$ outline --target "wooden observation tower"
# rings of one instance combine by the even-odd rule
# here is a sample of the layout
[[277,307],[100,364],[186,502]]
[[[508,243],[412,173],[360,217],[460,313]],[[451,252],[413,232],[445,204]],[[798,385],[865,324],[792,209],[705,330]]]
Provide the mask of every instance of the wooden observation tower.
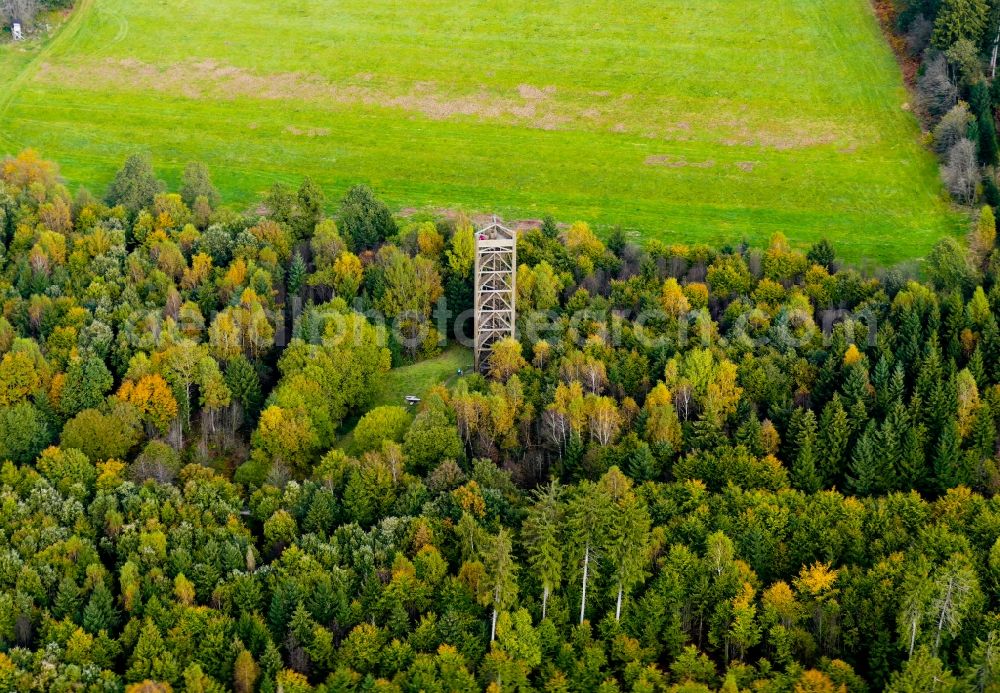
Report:
[[493,222],[476,233],[474,317],[475,345],[475,362],[477,370],[484,369],[493,346],[498,340],[515,335],[516,259],[516,233],[500,224],[494,216]]

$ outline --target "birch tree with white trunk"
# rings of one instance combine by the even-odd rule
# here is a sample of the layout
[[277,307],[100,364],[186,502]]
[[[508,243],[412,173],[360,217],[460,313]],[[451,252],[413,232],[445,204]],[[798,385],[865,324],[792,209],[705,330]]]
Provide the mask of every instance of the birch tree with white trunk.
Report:
[[512,554],[512,546],[509,529],[501,528],[496,536],[489,543],[483,558],[487,573],[488,599],[492,608],[491,621],[491,642],[495,640],[497,618],[499,612],[507,609],[515,601],[517,594],[516,574],[517,567]]
[[612,485],[622,487],[621,491],[616,495],[609,489],[612,496],[612,510],[614,519],[610,525],[607,546],[607,557],[614,579],[613,588],[616,600],[615,619],[620,622],[623,601],[630,591],[647,576],[651,534],[651,520],[645,505],[634,493],[631,480],[619,471],[617,467],[612,467],[602,480],[602,486],[610,481]]
[[548,599],[551,593],[561,585],[564,559],[564,511],[562,502],[563,488],[553,479],[549,485],[535,491],[535,503],[529,510],[523,526],[523,536],[530,568],[541,584],[543,589],[542,610],[542,619],[546,619]]
[[946,636],[953,637],[960,631],[963,620],[980,596],[978,581],[974,572],[960,556],[956,555],[937,571],[934,577],[934,596],[930,604],[930,616],[933,620],[935,631],[933,651],[935,655],[939,650],[942,638]]
[[578,486],[567,508],[567,524],[569,532],[570,554],[580,567],[581,573],[581,595],[579,623],[585,619],[588,586],[594,572],[597,558],[603,550],[612,513],[611,502],[606,492],[594,482],[583,481]]

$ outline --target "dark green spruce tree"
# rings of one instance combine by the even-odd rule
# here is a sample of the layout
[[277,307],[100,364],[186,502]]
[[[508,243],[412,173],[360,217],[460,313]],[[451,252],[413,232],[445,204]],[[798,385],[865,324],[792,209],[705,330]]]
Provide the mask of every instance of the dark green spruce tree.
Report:
[[629,454],[627,460],[627,471],[629,475],[637,484],[657,478],[656,461],[649,445],[644,441],[640,441]]
[[572,432],[566,445],[562,461],[563,474],[564,478],[574,479],[578,478],[581,473],[584,453],[584,444],[582,439],[576,431]]
[[817,469],[817,452],[816,448],[817,438],[817,422],[815,414],[811,409],[798,408],[793,412],[789,428],[789,437],[791,441],[792,454],[791,479],[793,487],[807,493],[813,493],[822,488],[823,479]]
[[886,490],[887,468],[878,448],[878,430],[875,421],[870,421],[866,427],[855,445],[850,465],[850,473],[848,479],[848,486],[853,493],[864,496],[879,494]]
[[755,413],[749,412],[745,420],[738,428],[734,437],[737,444],[745,447],[755,456],[760,457],[764,455],[764,451],[761,436],[761,424]]
[[296,196],[296,215],[291,226],[297,240],[306,240],[312,237],[317,224],[323,220],[325,199],[323,191],[312,179],[307,177],[302,182]]
[[904,451],[904,442],[909,426],[906,409],[901,400],[897,399],[889,408],[886,418],[880,426],[878,440],[878,449],[888,473],[886,489],[908,490],[909,486],[902,474]]
[[844,408],[839,394],[835,393],[832,399],[824,407],[820,417],[818,441],[817,468],[822,478],[824,486],[830,486],[843,479],[845,472],[845,464],[851,436],[851,427],[847,412]]
[[227,385],[230,389],[234,400],[238,402],[243,410],[244,422],[248,422],[255,419],[257,411],[261,404],[262,398],[260,379],[255,368],[246,357],[239,355],[227,364],[224,376]]
[[968,460],[961,448],[961,441],[957,421],[953,415],[944,425],[939,436],[933,461],[933,467],[936,490],[943,495],[947,490],[962,484],[969,484],[971,479],[968,468]]
[[997,437],[996,424],[991,407],[988,402],[983,401],[979,403],[979,408],[974,419],[969,437],[970,448],[978,467],[979,463],[994,456],[997,450]]
[[287,291],[289,296],[298,296],[302,288],[307,271],[306,265],[301,255],[296,251],[289,267],[287,278]]
[[913,307],[903,308],[902,319],[898,321],[894,352],[898,363],[904,367],[908,382],[913,383],[919,371],[922,349],[922,336],[920,315],[917,309]]
[[53,615],[60,619],[67,619],[72,621],[76,621],[78,617],[77,613],[81,601],[80,590],[73,578],[66,576],[60,583],[52,609]]
[[83,611],[82,625],[86,631],[92,634],[96,634],[101,630],[112,631],[118,620],[118,613],[114,605],[114,599],[111,592],[101,580],[93,589],[88,602]]
[[925,493],[928,489],[927,448],[928,438],[926,426],[921,420],[922,404],[918,396],[911,399],[908,415],[909,425],[903,440],[903,448],[899,471],[901,478],[901,483],[905,483],[905,488],[911,488]]

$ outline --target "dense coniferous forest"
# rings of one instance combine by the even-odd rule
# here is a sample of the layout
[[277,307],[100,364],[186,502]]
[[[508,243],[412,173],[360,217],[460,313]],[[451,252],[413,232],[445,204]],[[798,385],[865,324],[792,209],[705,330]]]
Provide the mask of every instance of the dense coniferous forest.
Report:
[[894,268],[870,276],[840,265],[825,241],[800,253],[777,234],[766,248],[638,244],[620,231],[599,239],[586,224],[545,221],[521,230],[518,242],[519,337],[498,343],[484,371],[435,385],[416,407],[371,405],[389,368],[429,358],[470,328],[456,317],[472,305],[474,226],[461,215],[422,221],[397,218],[364,186],[330,202],[308,179],[295,189],[276,183],[250,211],[224,207],[204,166],[189,165],[178,192],[168,192],[145,157],[129,158],[103,197],[66,191],[55,165],[28,150],[0,168],[0,690],[455,691],[459,690],[582,691],[995,691],[1000,684],[1000,517],[997,419],[1000,413],[1000,262],[992,210],[985,206],[968,241],[941,240],[916,278]]

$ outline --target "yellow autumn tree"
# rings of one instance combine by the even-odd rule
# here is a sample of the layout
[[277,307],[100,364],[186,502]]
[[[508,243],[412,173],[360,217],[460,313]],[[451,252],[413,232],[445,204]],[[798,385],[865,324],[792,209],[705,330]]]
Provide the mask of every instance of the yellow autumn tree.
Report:
[[474,228],[467,221],[458,225],[451,239],[450,247],[445,253],[451,273],[462,278],[470,277],[474,266],[475,256]]
[[546,435],[552,442],[562,445],[568,441],[572,433],[581,434],[586,418],[586,406],[584,400],[582,385],[575,380],[567,384],[560,382],[557,386],[553,401],[546,409],[543,415],[543,429]]
[[488,362],[490,376],[504,382],[520,370],[528,365],[522,354],[522,349],[519,341],[512,337],[507,337],[494,343]]
[[727,635],[729,646],[733,649],[740,660],[744,659],[747,650],[755,646],[760,640],[760,628],[756,620],[756,605],[754,600],[755,590],[749,582],[744,582],[742,589],[732,600],[731,604],[732,612],[730,625]]
[[130,684],[125,688],[125,693],[172,693],[173,690],[169,683],[153,681],[148,679],[137,683]]
[[181,282],[183,288],[190,289],[200,284],[209,276],[212,266],[212,261],[210,256],[205,253],[198,253],[192,257],[191,267],[184,270]]
[[801,592],[812,598],[837,592],[834,588],[838,575],[838,570],[830,568],[829,564],[815,562],[811,565],[802,567],[799,574],[794,581],[796,588]]
[[29,353],[21,351],[6,353],[0,363],[0,406],[10,406],[21,402],[32,392],[41,386],[41,379],[35,366],[34,361]]
[[604,254],[605,250],[604,245],[585,222],[576,221],[564,232],[564,240],[566,247],[570,254],[576,257],[584,256],[594,260]]
[[763,265],[765,277],[778,281],[785,281],[793,278],[807,269],[808,263],[804,255],[791,249],[786,236],[779,231],[772,235],[768,249],[764,252]]
[[661,382],[652,389],[646,398],[645,407],[647,414],[645,429],[647,440],[651,443],[667,443],[675,450],[679,450],[682,440],[682,432],[679,419],[673,405],[673,398],[668,388]]
[[762,422],[761,429],[761,444],[765,453],[769,455],[775,455],[777,452],[781,443],[780,435],[773,423],[770,419],[766,419]]
[[683,292],[689,303],[694,309],[702,309],[708,306],[709,290],[706,284],[699,282],[693,282],[688,284],[683,288]]
[[59,179],[59,169],[55,163],[41,158],[36,150],[28,148],[24,150],[14,157],[7,157],[0,167],[0,179],[14,190],[11,191],[16,193],[26,189],[33,184],[40,184],[46,188],[56,185]]
[[737,383],[737,366],[727,359],[722,359],[715,368],[712,379],[707,388],[705,403],[706,414],[720,423],[734,413],[743,390]]
[[811,669],[804,672],[793,689],[794,693],[847,693],[846,685],[842,684],[838,686],[825,674],[815,669]]
[[171,421],[177,416],[178,406],[167,382],[158,374],[151,374],[142,377],[138,381],[126,380],[120,388],[117,394],[119,400],[126,402],[136,408],[145,423],[164,433],[168,430]]
[[688,313],[691,309],[691,303],[675,278],[671,277],[664,282],[660,295],[660,304],[665,313],[669,316],[675,318],[680,318]]
[[60,265],[65,264],[67,256],[66,237],[61,233],[54,231],[43,231],[39,234],[38,245],[53,264]]
[[551,344],[545,340],[540,340],[535,343],[532,349],[532,364],[538,368],[544,368],[551,358],[552,350]]
[[764,591],[762,598],[764,613],[767,620],[778,623],[787,629],[796,624],[802,615],[802,606],[796,601],[794,593],[785,581],[779,580]]
[[613,398],[588,394],[585,399],[586,403],[587,419],[591,439],[601,445],[608,445],[612,443],[620,431],[622,420],[617,404]]
[[308,464],[319,450],[320,441],[308,413],[302,410],[290,410],[275,406],[270,406],[261,413],[259,423],[252,439],[254,447],[260,450],[272,461],[287,465],[302,472],[308,471],[302,466]]
[[839,570],[831,569],[830,564],[816,562],[811,565],[802,567],[798,576],[793,580],[793,584],[801,600],[811,610],[813,630],[813,634],[820,646],[824,647],[830,631],[828,625],[838,607],[836,598],[840,590],[835,586],[839,575]]
[[851,343],[845,352],[843,359],[844,366],[850,366],[860,361],[863,357],[855,344]]
[[425,222],[418,225],[416,232],[417,246],[420,254],[430,259],[437,259],[440,255],[444,247],[444,238],[438,230],[433,222]]
[[183,573],[178,573],[174,579],[174,595],[183,606],[190,606],[194,603],[195,595],[195,586],[190,580],[185,577]]
[[231,262],[224,275],[219,281],[220,298],[224,301],[228,302],[232,295],[234,294],[244,286],[248,277],[248,268],[244,259],[240,257]]
[[239,327],[234,319],[232,311],[227,309],[217,315],[208,330],[210,350],[213,356],[222,361],[227,361],[242,354],[241,337]]
[[959,433],[964,439],[969,433],[980,407],[980,398],[975,379],[970,370],[966,368],[958,373],[957,378],[958,421]]
[[528,264],[522,264],[517,268],[516,279],[516,298],[518,311],[523,313],[534,309],[533,296],[535,288],[535,278],[533,269]]
[[249,229],[250,233],[264,245],[270,246],[277,254],[280,261],[286,261],[291,257],[292,239],[288,230],[278,223],[267,218]]
[[357,292],[361,284],[363,276],[363,268],[360,259],[352,253],[345,250],[338,255],[333,265],[333,286],[337,295],[344,298],[352,298]]
[[970,235],[969,246],[973,261],[976,266],[982,268],[996,244],[996,221],[992,208],[988,205],[984,205],[978,218],[977,223]]

